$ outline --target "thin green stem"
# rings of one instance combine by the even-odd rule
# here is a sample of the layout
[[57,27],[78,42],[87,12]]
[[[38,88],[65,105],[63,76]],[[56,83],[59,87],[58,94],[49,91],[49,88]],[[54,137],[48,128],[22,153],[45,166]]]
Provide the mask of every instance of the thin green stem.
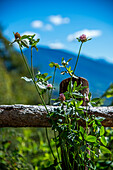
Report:
[[[39,88],[36,84],[35,80],[30,69],[28,65],[25,57],[21,48],[20,46],[21,53],[24,61],[24,62],[31,77],[36,89],[38,93],[45,108],[48,114],[49,114],[49,112],[47,108],[43,98],[40,92]],[[46,134],[48,142],[48,144],[50,148],[50,150],[55,160],[55,157],[52,150],[48,136],[47,127],[46,129]]]
[[87,121],[88,117],[87,108],[87,103],[86,105],[86,132],[88,135],[88,119]]
[[[56,142],[55,140],[55,145],[58,157],[59,162],[60,162],[60,158],[58,150],[56,143]],[[54,129],[54,134],[56,140],[56,133]]]
[[51,147],[50,142],[48,135],[47,127],[45,128],[46,130],[46,135],[48,142],[49,147],[53,157],[55,158],[53,159],[56,159],[54,155],[53,151]]
[[[53,87],[54,86],[55,76],[56,71],[56,67],[55,67],[53,76],[52,87]],[[51,100],[53,89],[54,88],[52,88],[49,96],[49,106],[51,104]]]
[[48,105],[50,105],[50,89],[47,89],[48,100],[47,98],[48,102]]
[[31,71],[34,78],[34,72],[33,65],[32,52],[32,46],[31,49]]
[[37,86],[31,71],[28,65],[25,57],[21,48],[20,48],[23,59],[29,73],[31,77],[37,91],[41,99],[43,105],[44,105],[47,112],[49,115],[49,112],[47,108],[43,98],[41,94],[38,86]]
[[78,61],[80,54],[83,42],[82,42],[80,46],[77,58],[76,63],[74,68],[73,73],[74,74]]
[[62,151],[63,155],[62,154],[63,158],[62,158],[64,162],[62,163],[66,164],[62,166],[65,166],[65,169],[70,170],[72,170],[72,168],[71,164],[69,160],[69,157],[66,150],[66,146],[60,146],[62,147]]
[[56,68],[55,66],[53,77],[53,80],[52,85],[54,85],[55,78]]

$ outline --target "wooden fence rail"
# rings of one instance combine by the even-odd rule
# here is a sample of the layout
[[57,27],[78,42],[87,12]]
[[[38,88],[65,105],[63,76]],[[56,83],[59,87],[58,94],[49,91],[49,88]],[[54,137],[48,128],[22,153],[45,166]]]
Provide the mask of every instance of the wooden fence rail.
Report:
[[[26,105],[0,105],[0,127],[49,127],[51,126],[49,122],[49,118],[47,117],[47,113],[44,106]],[[109,107],[88,107],[87,109],[87,113],[91,115],[93,114],[94,115],[97,117],[101,117],[105,118],[103,122],[102,120],[102,125],[106,127],[113,127],[113,107],[111,106]],[[60,108],[60,106],[47,106],[48,110],[51,111],[55,109],[53,108]],[[79,121],[80,125],[85,126],[85,122],[82,120]],[[84,112],[86,112],[86,108],[84,106]]]

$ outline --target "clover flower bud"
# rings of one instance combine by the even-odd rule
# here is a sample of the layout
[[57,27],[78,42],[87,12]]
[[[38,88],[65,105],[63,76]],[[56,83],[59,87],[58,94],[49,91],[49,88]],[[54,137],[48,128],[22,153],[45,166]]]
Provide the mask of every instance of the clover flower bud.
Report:
[[47,89],[52,89],[53,88],[52,84],[48,84],[47,87]]
[[19,33],[17,31],[14,35],[16,40],[18,37],[20,40],[21,37]]
[[55,63],[55,68],[58,64],[59,63]]
[[65,96],[62,92],[59,97],[59,100],[63,101],[61,102],[65,101]]
[[87,39],[85,34],[82,34],[79,38],[81,41],[82,42],[86,41]]

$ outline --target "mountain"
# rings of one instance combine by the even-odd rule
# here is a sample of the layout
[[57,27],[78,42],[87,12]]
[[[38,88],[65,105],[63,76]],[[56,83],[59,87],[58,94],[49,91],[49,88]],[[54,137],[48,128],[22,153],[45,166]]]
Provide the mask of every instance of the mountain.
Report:
[[[108,62],[101,60],[97,60],[89,58],[85,56],[81,55],[79,59],[77,67],[76,72],[75,72],[77,76],[86,78],[88,80],[89,84],[90,92],[92,93],[93,97],[98,97],[104,93],[105,91],[113,81],[113,64],[108,63]],[[74,54],[67,51],[57,50],[50,49],[46,47],[38,47],[39,51],[37,52],[34,48],[33,51],[33,63],[34,67],[38,67],[41,72],[42,73],[46,72],[50,74],[48,75],[52,75],[53,73],[53,68],[50,68],[49,65],[50,62],[53,62],[61,64],[62,56],[66,60],[70,59],[68,58],[72,58],[72,59],[69,63],[72,68],[74,68],[74,65],[76,61],[77,55],[78,54]],[[62,76],[59,71],[58,70],[56,76],[55,80],[58,85],[61,81],[70,76],[66,75]],[[30,49],[27,49],[23,51],[26,57],[30,65]]]

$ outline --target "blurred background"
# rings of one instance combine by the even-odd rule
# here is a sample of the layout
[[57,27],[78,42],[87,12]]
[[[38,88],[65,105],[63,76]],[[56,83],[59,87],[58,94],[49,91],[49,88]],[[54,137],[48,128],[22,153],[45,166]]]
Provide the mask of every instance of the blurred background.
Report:
[[[14,40],[13,32],[18,32],[22,35],[27,34],[36,34],[36,38],[41,38],[38,47],[39,51],[33,50],[33,63],[36,70],[40,70],[42,73],[46,72],[52,75],[54,71],[49,66],[49,62],[61,63],[62,56],[66,59],[72,58],[70,64],[73,69],[75,63],[80,44],[76,41],[76,37],[78,37],[82,34],[86,34],[86,36],[93,39],[83,44],[80,59],[77,66],[76,75],[86,78],[89,83],[90,91],[93,97],[105,97],[104,105],[113,105],[113,51],[113,0],[85,0],[78,1],[74,0],[66,1],[62,0],[52,1],[51,0],[45,1],[36,0],[28,1],[1,0],[0,3],[0,104],[36,104],[40,103],[39,97],[36,93],[34,86],[21,79],[22,76],[29,76],[21,57],[19,49],[16,43],[13,47],[9,47],[9,43]],[[45,137],[45,133],[44,129],[36,128],[22,128],[18,129],[12,128],[0,128],[1,135],[0,156],[0,166],[4,169],[15,169],[13,168],[23,169],[27,167],[29,169],[37,169],[41,167],[46,167],[52,161]],[[66,75],[62,76],[60,75],[60,71],[58,71],[55,80],[56,84],[55,85],[54,97],[57,98],[59,91],[59,84],[63,79],[68,77]],[[30,49],[24,49],[24,53],[30,65]],[[112,140],[112,129],[108,129],[109,143],[111,147]],[[104,162],[108,158],[104,157]]]
[[[76,71],[76,75],[86,78],[89,82],[89,86],[93,97],[100,97],[109,87],[113,80],[113,50],[112,45],[113,33],[113,0],[107,0],[109,1],[104,0],[68,1],[59,1],[54,2],[50,0],[50,1],[23,1],[21,0],[15,3],[15,1],[11,0],[0,0],[1,13],[0,18],[1,36],[0,47],[1,51],[5,51],[5,66],[12,72],[17,73],[14,68],[22,61],[19,61],[21,57],[18,56],[16,60],[15,59],[16,56],[19,55],[19,49],[17,44],[14,45],[14,50],[16,54],[13,61],[12,56],[10,53],[13,48],[8,46],[9,41],[13,41],[14,39],[13,32],[19,32],[21,35],[26,34],[36,34],[35,38],[40,38],[40,41],[38,45],[39,50],[38,54],[34,49],[33,54],[33,59],[34,67],[38,69],[42,72],[47,72],[52,75],[53,71],[49,66],[49,63],[53,61],[60,64],[63,56],[65,59],[72,58],[74,59],[70,63],[73,69],[75,63],[80,44],[77,42],[76,37],[78,37],[82,34],[86,34],[88,38],[92,38],[92,40],[84,44],[81,52],[81,56]],[[56,78],[56,90],[54,93],[54,95],[58,96],[59,88],[59,83],[67,76],[60,76],[60,72],[58,72]],[[8,86],[10,90],[10,94],[7,95],[7,103],[10,101],[14,103],[22,103],[24,102],[19,100],[19,96],[17,96],[18,100],[10,99],[11,93],[16,95],[15,91],[11,91],[10,84],[12,87],[11,82]],[[30,53],[29,49],[24,49],[24,51],[29,63],[30,63]],[[18,73],[24,75],[24,71],[19,68]],[[18,84],[18,91],[19,89],[22,96],[21,89],[21,84]],[[111,104],[111,99],[110,98],[105,104]],[[33,103],[36,104],[37,102],[33,95]],[[24,95],[28,96],[28,93],[24,93]],[[6,99],[2,102],[6,104]],[[30,87],[26,84],[27,88],[32,88]],[[12,60],[9,64],[8,60]],[[20,83],[24,83],[22,79]],[[19,78],[22,76],[15,76]],[[25,87],[24,91],[28,89]],[[14,62],[16,62],[16,66],[15,66]],[[9,83],[8,78],[7,83]]]

